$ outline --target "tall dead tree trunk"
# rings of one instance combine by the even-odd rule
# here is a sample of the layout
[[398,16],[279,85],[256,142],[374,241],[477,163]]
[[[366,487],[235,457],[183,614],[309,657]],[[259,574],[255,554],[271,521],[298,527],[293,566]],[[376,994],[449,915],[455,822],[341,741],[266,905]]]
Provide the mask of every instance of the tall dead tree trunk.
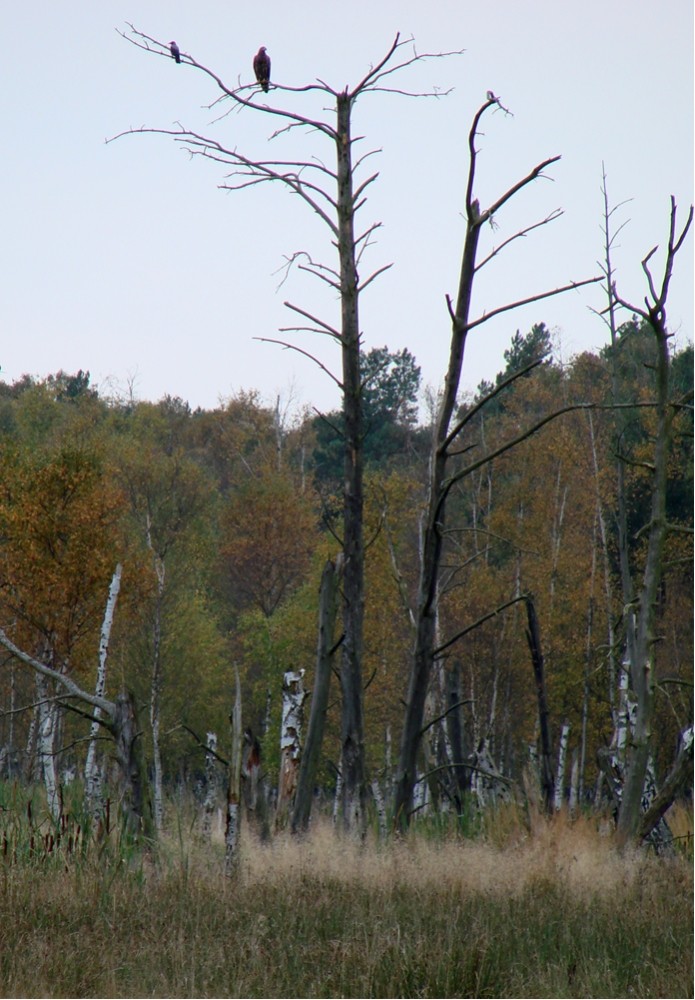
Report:
[[346,828],[362,831],[365,827],[366,789],[365,781],[362,670],[364,604],[363,473],[363,433],[358,286],[354,224],[355,201],[353,189],[351,110],[355,96],[346,90],[337,96],[337,204],[340,269],[342,378],[345,445],[344,461],[343,574],[343,639],[340,677],[342,700],[341,747],[343,821]]
[[229,877],[234,876],[239,866],[239,849],[242,813],[241,804],[241,777],[243,742],[241,688],[238,670],[235,667],[236,691],[234,707],[230,716],[231,732],[231,754],[228,778],[225,841],[225,874]]
[[[359,183],[355,175],[370,153],[365,153],[353,162],[352,111],[356,101],[370,92],[388,91],[408,96],[409,92],[394,88],[394,74],[436,54],[420,53],[396,63],[394,57],[405,43],[397,36],[385,56],[371,68],[354,89],[335,90],[320,80],[304,88],[284,87],[274,80],[271,85],[272,97],[258,96],[256,84],[228,88],[219,76],[182,51],[181,62],[207,75],[227,100],[281,122],[274,136],[301,128],[330,142],[336,155],[334,171],[324,164],[325,156],[315,156],[302,160],[272,160],[251,158],[212,139],[183,128],[174,130],[145,128],[129,131],[168,134],[191,152],[233,167],[224,188],[235,190],[265,181],[280,182],[301,198],[328,228],[332,244],[338,251],[338,267],[313,261],[307,253],[299,250],[292,261],[301,260],[301,268],[326,284],[340,296],[341,322],[333,325],[290,303],[284,303],[310,325],[291,327],[291,332],[308,331],[329,337],[341,348],[342,374],[337,379],[320,360],[289,342],[260,338],[300,352],[317,363],[340,387],[343,404],[344,483],[343,502],[343,632],[340,677],[342,701],[341,732],[342,783],[341,811],[344,828],[364,831],[366,794],[364,754],[362,665],[364,614],[363,466],[362,391],[360,361],[359,297],[362,290],[391,265],[382,266],[365,278],[358,277],[358,264],[379,223],[374,223],[358,234],[355,227],[356,215],[366,200],[365,190],[379,176],[375,173]],[[265,104],[283,91],[291,101],[306,100],[306,92],[318,92],[334,103],[336,119],[313,118],[292,109]],[[126,40],[153,55],[170,57],[169,45],[132,28]],[[439,91],[409,96],[443,96]],[[437,57],[461,53],[437,53]]]
[[[464,476],[481,467],[485,460],[474,463],[453,475],[450,470],[451,455],[461,450],[461,432],[471,417],[470,413],[453,425],[466,342],[470,330],[502,312],[591,282],[579,282],[488,311],[476,320],[470,318],[475,273],[497,255],[495,249],[482,261],[478,262],[478,246],[482,229],[517,192],[542,175],[544,170],[560,158],[554,157],[543,161],[486,209],[482,210],[474,192],[478,129],[482,118],[489,109],[502,106],[491,92],[487,100],[475,115],[469,135],[469,166],[465,202],[466,228],[457,296],[454,306],[447,297],[452,327],[448,367],[434,427],[428,475],[428,496],[424,527],[417,601],[416,634],[410,672],[399,759],[395,806],[395,824],[402,828],[408,825],[412,801],[418,750],[422,734],[425,704],[435,653],[435,629],[438,582],[446,523],[447,500],[452,487]],[[561,213],[555,211],[540,224],[550,222]],[[527,233],[533,226],[516,234],[504,243]]]
[[654,446],[651,462],[651,502],[650,521],[645,527],[647,538],[647,551],[639,591],[629,617],[636,618],[632,651],[628,643],[631,688],[636,702],[635,716],[626,757],[626,773],[621,798],[617,829],[618,844],[624,845],[637,837],[640,827],[643,796],[650,758],[654,692],[654,652],[658,594],[663,572],[663,556],[668,527],[666,514],[667,468],[674,421],[679,409],[670,395],[670,370],[669,335],[666,320],[666,302],[676,254],[682,245],[693,220],[693,209],[691,205],[687,221],[678,237],[676,233],[676,202],[672,197],[668,245],[661,287],[658,291],[648,265],[657,248],[653,249],[642,262],[650,293],[645,300],[646,309],[639,308],[615,295],[616,301],[632,313],[639,315],[652,331],[655,342],[655,396],[656,424]]

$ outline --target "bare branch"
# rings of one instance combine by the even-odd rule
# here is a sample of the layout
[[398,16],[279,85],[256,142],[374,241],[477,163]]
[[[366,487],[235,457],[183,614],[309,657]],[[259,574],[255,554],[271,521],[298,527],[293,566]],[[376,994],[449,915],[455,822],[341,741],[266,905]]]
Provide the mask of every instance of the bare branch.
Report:
[[394,263],[389,263],[379,268],[375,271],[363,282],[358,287],[358,292],[364,291],[374,279],[392,267]]
[[93,695],[81,689],[71,678],[48,666],[21,650],[9,639],[4,630],[0,628],[0,642],[12,655],[31,668],[59,684],[75,697],[95,707],[99,708],[107,714],[113,716],[115,712],[115,704],[107,699]]
[[478,412],[501,392],[515,381],[528,374],[543,362],[544,358],[539,358],[528,365],[513,373],[498,384],[467,412],[454,426],[441,445],[441,449],[447,449],[463,428]]
[[334,381],[337,386],[342,390],[342,384],[338,378],[318,359],[308,351],[304,350],[293,344],[273,338],[261,337],[256,337],[253,339],[262,342],[275,344],[289,350],[295,351],[311,360]]
[[471,330],[475,327],[504,312],[509,311],[534,302],[539,301],[575,289],[591,284],[603,281],[603,277],[599,276],[590,279],[586,279],[578,282],[572,282],[566,285],[550,291],[534,295],[503,306],[498,307],[467,324],[467,330]]
[[525,237],[529,232],[548,224],[559,218],[564,214],[563,210],[558,208],[554,210],[544,219],[528,226],[503,241],[499,246],[495,248],[481,261],[475,267],[475,272],[479,271],[483,267],[507,246],[517,239]]
[[495,617],[503,611],[517,603],[526,600],[526,595],[513,598],[480,618],[475,622],[457,633],[433,651],[433,657],[438,658],[447,649],[460,639],[486,622]]
[[[267,105],[260,104],[240,96],[240,91],[256,88],[253,84],[233,89],[229,88],[216,73],[187,54],[182,54],[182,61],[198,69],[214,81],[225,96],[245,107],[249,107],[261,112],[288,119],[299,124],[322,132],[334,141],[338,138],[336,131],[325,122],[311,119],[301,115]],[[117,29],[119,34],[128,42],[150,53],[170,58],[169,48],[167,44],[148,36],[136,29],[132,23],[127,21],[134,38]],[[311,90],[327,90],[330,94],[335,93],[324,85],[309,85],[299,88],[286,87],[273,83],[273,89],[292,92],[303,92]],[[158,46],[162,51],[153,50],[148,43]],[[139,43],[138,38],[144,41]]]
[[323,331],[339,341],[341,338],[339,331],[325,322],[316,317],[312,314],[293,304],[286,300],[283,304],[289,309],[303,316],[323,329]]

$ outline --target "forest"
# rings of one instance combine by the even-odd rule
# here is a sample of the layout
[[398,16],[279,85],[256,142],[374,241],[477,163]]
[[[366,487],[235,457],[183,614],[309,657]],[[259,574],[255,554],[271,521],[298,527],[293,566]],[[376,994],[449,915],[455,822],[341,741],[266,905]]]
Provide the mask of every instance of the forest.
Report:
[[[167,790],[205,780],[205,734],[213,731],[226,746],[238,669],[245,727],[260,744],[264,779],[271,797],[278,786],[283,677],[302,670],[305,698],[314,686],[319,593],[323,567],[340,552],[341,473],[340,414],[284,416],[281,400],[269,408],[250,390],[207,412],[168,397],[157,403],[102,397],[83,371],[38,380],[28,377],[0,388],[3,487],[0,499],[2,628],[19,648],[63,671],[87,691],[93,691],[105,605],[116,565],[123,569],[108,650],[108,689],[132,689],[141,713],[147,761],[152,762],[152,720],[156,721],[163,784]],[[626,490],[630,560],[638,573],[646,557],[643,531],[651,502],[649,456],[654,414],[648,405],[621,412],[602,407],[610,398],[612,365],[620,375],[621,397],[640,405],[652,398],[652,336],[634,317],[619,328],[617,344],[563,365],[553,361],[551,335],[542,322],[511,337],[504,370],[460,406],[458,417],[469,416],[470,447],[493,452],[501,441],[572,400],[598,407],[565,413],[514,448],[461,478],[451,499],[440,587],[439,633],[448,638],[429,693],[428,721],[440,716],[422,741],[420,774],[453,761],[473,764],[481,754],[506,784],[483,781],[476,769],[445,767],[420,784],[419,802],[460,813],[470,795],[482,802],[510,786],[520,789],[539,742],[537,698],[522,595],[533,594],[542,646],[554,774],[562,737],[566,769],[557,796],[586,806],[608,795],[597,761],[613,740],[620,700],[622,598],[616,525],[616,441],[627,463]],[[364,720],[367,773],[387,797],[393,785],[413,636],[412,617],[432,426],[417,420],[420,369],[411,353],[383,348],[362,355],[365,376],[365,533]],[[692,561],[692,413],[680,415],[668,463],[667,517],[676,528],[667,544],[658,601],[653,748],[656,775],[667,774],[692,711]],[[8,654],[2,668],[2,778],[42,781],[47,763],[57,785],[84,773],[90,725],[54,685]],[[334,682],[316,788],[331,802],[340,765],[340,695]],[[693,379],[693,351],[690,345],[672,357],[672,393],[687,396]],[[539,358],[542,362],[497,392],[482,410],[479,401]]]
[[[558,211],[494,242],[499,216],[560,159],[546,158],[482,208],[477,193],[479,147],[490,116],[511,114],[489,90],[469,129],[459,286],[446,300],[450,324],[449,364],[438,387],[424,392],[418,360],[402,343],[366,349],[358,308],[361,294],[390,264],[362,274],[362,257],[380,223],[358,221],[375,174],[363,175],[366,153],[353,158],[354,104],[386,90],[404,97],[440,96],[397,89],[393,80],[425,60],[461,53],[407,54],[399,37],[352,90],[277,85],[261,48],[254,83],[230,87],[192,55],[131,28],[122,36],[142,51],[203,74],[230,107],[271,117],[276,133],[302,137],[293,159],[272,160],[182,128],[139,128],[116,137],[155,133],[223,166],[229,191],[263,183],[287,188],[324,226],[332,256],[325,262],[301,252],[288,263],[329,288],[338,320],[288,301],[295,323],[274,344],[309,356],[341,389],[335,412],[293,409],[291,398],[266,401],[252,386],[206,410],[171,395],[155,402],[94,386],[86,369],[0,383],[0,870],[6,892],[0,898],[0,993],[7,995],[109,995],[618,996],[685,995],[692,977],[693,345],[676,345],[667,321],[668,292],[693,221],[672,200],[666,241],[643,258],[644,300],[623,300],[611,260],[618,232],[603,173],[602,274],[473,311],[476,276],[514,242],[555,221]],[[545,299],[599,283],[605,292],[603,348],[562,359],[544,318]],[[461,389],[467,336],[501,313],[510,321],[504,367],[468,394]],[[334,373],[292,338],[308,331],[328,338],[340,359]],[[530,330],[517,327],[513,310],[522,305],[538,311]],[[323,103],[316,113],[304,108],[307,94]]]

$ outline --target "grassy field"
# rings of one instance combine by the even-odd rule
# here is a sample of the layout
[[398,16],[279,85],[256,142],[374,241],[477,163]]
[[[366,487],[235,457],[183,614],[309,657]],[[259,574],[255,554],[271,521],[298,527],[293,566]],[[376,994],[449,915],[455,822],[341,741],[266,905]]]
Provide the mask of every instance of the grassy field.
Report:
[[302,843],[283,837],[263,849],[246,830],[240,876],[230,881],[222,876],[222,844],[203,849],[175,815],[157,859],[74,858],[74,854],[0,861],[0,992],[3,997],[692,997],[693,978],[693,858],[659,859],[642,853],[619,856],[591,822],[538,821],[531,835],[512,817],[500,814],[488,823],[488,834],[475,840],[417,834],[400,843],[359,845],[336,836],[327,824]]

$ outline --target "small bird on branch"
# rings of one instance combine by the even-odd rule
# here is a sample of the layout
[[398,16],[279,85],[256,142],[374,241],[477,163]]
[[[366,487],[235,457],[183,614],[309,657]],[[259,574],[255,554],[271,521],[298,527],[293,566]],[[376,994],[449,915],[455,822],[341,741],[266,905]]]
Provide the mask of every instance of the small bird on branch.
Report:
[[172,56],[178,65],[181,61],[180,54],[180,49],[175,41],[171,41],[169,44],[170,51]]
[[253,59],[253,67],[257,81],[264,92],[268,93],[270,79],[271,61],[263,45]]

